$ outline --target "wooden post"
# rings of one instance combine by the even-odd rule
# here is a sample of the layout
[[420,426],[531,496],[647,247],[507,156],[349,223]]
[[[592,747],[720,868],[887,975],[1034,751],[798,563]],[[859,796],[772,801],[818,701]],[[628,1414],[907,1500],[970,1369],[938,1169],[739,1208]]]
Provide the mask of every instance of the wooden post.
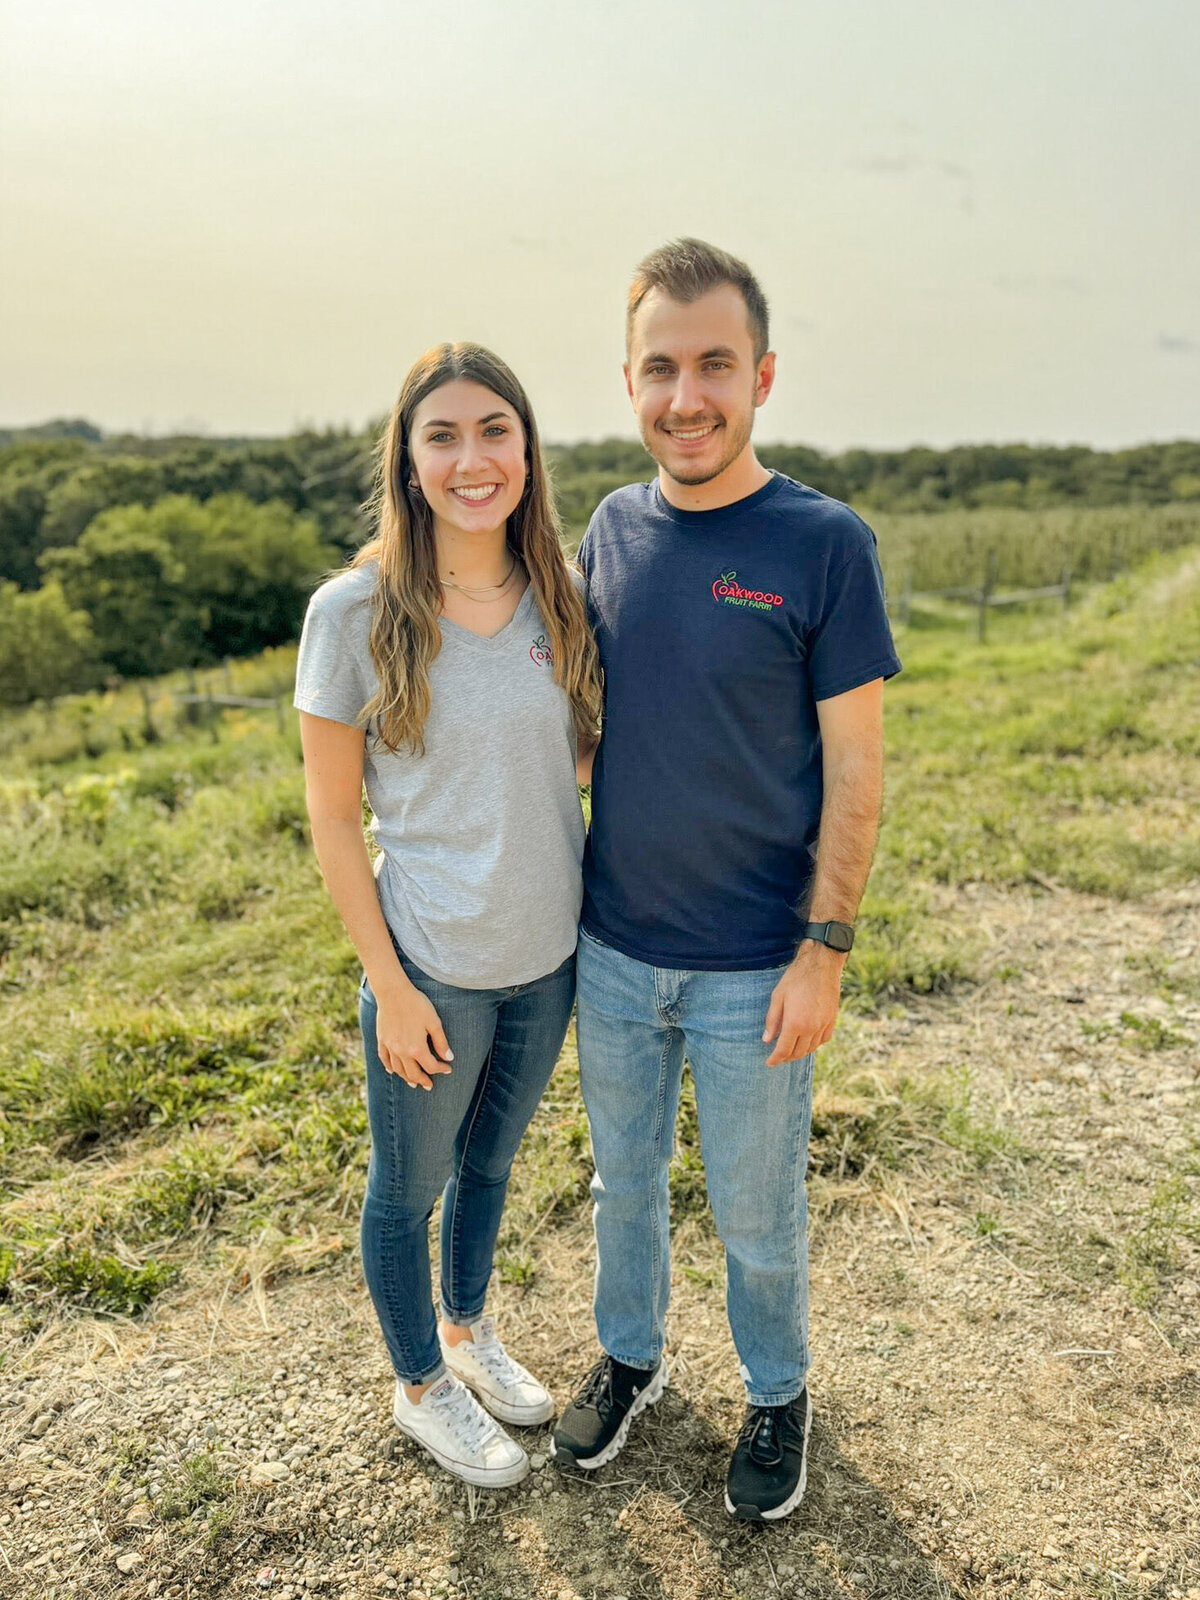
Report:
[[977,637],[980,642],[984,642],[986,638],[988,605],[995,586],[996,569],[997,561],[995,549],[988,550],[985,571],[978,597]]
[[901,598],[900,611],[900,621],[907,626],[911,620],[913,585],[913,565],[910,559],[906,574],[904,587]]
[[1071,597],[1071,568],[1069,560],[1064,565],[1062,573],[1062,599],[1064,612],[1069,608]]
[[139,692],[143,707],[143,737],[146,744],[153,744],[158,742],[159,735],[152,716],[152,698],[148,688],[143,681],[139,686]]

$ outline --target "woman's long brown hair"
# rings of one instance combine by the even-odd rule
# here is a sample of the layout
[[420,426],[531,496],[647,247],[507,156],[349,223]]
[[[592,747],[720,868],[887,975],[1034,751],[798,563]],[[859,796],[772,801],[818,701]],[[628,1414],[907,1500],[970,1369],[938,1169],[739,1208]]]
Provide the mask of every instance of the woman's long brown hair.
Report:
[[507,541],[524,565],[551,644],[555,680],[569,696],[580,741],[596,736],[602,698],[597,653],[584,605],[563,552],[558,519],[533,414],[524,389],[505,363],[479,344],[457,343],[437,346],[425,353],[407,374],[380,445],[375,494],[376,535],[356,553],[353,566],[379,561],[368,644],[380,687],[361,715],[364,722],[374,719],[381,742],[394,752],[403,746],[417,754],[424,754],[423,730],[431,707],[430,668],[441,647],[442,593],[438,577],[433,513],[423,498],[411,490],[410,429],[416,408],[435,388],[458,379],[474,382],[493,392],[516,412],[524,429],[527,469],[524,493],[508,522]]

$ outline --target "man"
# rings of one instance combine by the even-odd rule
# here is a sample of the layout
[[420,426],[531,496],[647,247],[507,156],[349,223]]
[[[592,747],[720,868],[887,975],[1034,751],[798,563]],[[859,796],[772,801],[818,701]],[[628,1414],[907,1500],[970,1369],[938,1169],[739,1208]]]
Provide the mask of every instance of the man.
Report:
[[727,1263],[727,1310],[750,1406],[728,1470],[726,1508],[741,1519],[772,1520],[788,1514],[803,1495],[809,1422],[805,1179],[814,1051],[833,1035],[853,922],[870,868],[881,801],[881,682],[897,671],[872,532],[848,508],[761,466],[750,443],[754,411],[768,399],[775,373],[764,294],[744,262],[688,238],[656,250],[638,268],[628,297],[626,382],[645,445],[660,467],[656,482],[619,489],[597,508],[580,550],[606,679],[605,722],[596,762],[578,967],[578,1054],[595,1155],[596,1318],[603,1354],[555,1429],[554,1454],[588,1470],[613,1459],[637,1414],[660,1397],[668,1376],[662,1355],[669,1286],[668,1169],[685,1055],[693,1072],[708,1193]]

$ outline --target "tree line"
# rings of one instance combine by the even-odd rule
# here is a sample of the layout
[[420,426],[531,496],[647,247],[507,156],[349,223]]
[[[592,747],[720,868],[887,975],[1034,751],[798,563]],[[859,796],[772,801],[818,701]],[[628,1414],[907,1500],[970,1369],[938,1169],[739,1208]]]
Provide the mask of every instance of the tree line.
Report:
[[[374,432],[306,431],[281,439],[107,436],[86,421],[62,421],[27,430],[0,430],[0,701],[18,704],[106,682],[253,653],[296,637],[310,587],[322,573],[341,564],[370,532],[366,505],[374,472]],[[1200,441],[1178,441],[1115,452],[1028,445],[824,453],[804,446],[767,445],[759,451],[765,463],[866,511],[931,513],[965,506],[1039,510],[1056,505],[1149,505],[1200,500]],[[569,540],[574,545],[599,499],[619,484],[653,475],[649,457],[635,440],[610,439],[549,448],[556,489]]]

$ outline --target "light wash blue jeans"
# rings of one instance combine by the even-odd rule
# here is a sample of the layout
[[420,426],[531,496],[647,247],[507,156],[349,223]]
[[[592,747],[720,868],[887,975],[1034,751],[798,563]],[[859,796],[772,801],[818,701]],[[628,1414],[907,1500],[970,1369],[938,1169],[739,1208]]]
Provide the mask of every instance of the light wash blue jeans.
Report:
[[727,1260],[727,1313],[751,1405],[781,1405],[801,1394],[808,1370],[808,1271],[805,1178],[812,1097],[813,1057],[768,1069],[771,1046],[761,1042],[770,996],[784,969],[713,972],[657,968],[632,959],[581,931],[577,960],[577,1029],[582,1090],[590,1122],[596,1171],[592,1184],[597,1252],[595,1311],[600,1344],[609,1355],[633,1367],[653,1369],[663,1348],[670,1282],[668,1174],[685,1056],[690,1064],[695,1087],[708,1196]]
[[555,971],[526,985],[494,990],[470,990],[437,982],[398,951],[406,976],[434,1003],[455,1058],[450,1075],[434,1075],[432,1090],[414,1089],[383,1066],[376,1045],[376,1000],[364,976],[359,994],[359,1015],[366,1061],[371,1150],[361,1227],[364,1273],[396,1375],[408,1384],[427,1382],[443,1371],[432,1296],[428,1225],[437,1196],[442,1194],[440,1303],[446,1319],[464,1325],[482,1314],[513,1159],[556,1063],[568,1025],[574,990],[574,955]]

